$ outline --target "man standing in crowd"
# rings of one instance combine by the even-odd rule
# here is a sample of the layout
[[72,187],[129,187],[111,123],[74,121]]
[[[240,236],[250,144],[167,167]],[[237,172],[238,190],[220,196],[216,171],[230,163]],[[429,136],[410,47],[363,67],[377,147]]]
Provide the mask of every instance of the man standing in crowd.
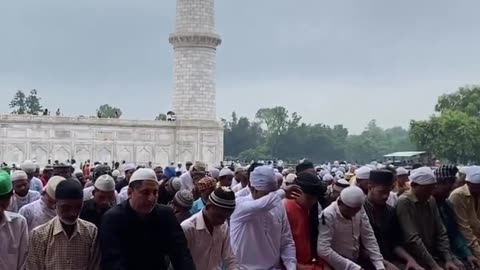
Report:
[[13,188],[10,176],[7,172],[0,170],[0,268],[7,270],[21,270],[25,269],[25,265],[28,247],[28,237],[27,224],[25,218],[18,214],[6,211],[10,203],[11,198],[13,195]]
[[21,170],[25,172],[26,173],[28,177],[28,181],[30,182],[29,187],[31,190],[36,191],[39,193],[43,190],[43,185],[41,180],[36,177],[35,176],[35,175],[39,169],[36,164],[29,160],[25,160],[21,165]]
[[189,248],[193,258],[197,270],[203,270],[220,269],[222,262],[226,270],[235,270],[239,269],[238,263],[232,251],[230,243],[229,228],[226,221],[231,215],[235,208],[235,194],[227,187],[219,187],[209,195],[208,202],[203,210],[184,221],[181,225],[187,239]]
[[71,165],[62,163],[57,163],[53,165],[54,170],[53,175],[59,176],[63,177],[68,180],[68,179],[72,179],[73,168]]
[[[236,208],[230,220],[231,230],[231,243],[235,254],[242,270],[257,269],[280,269],[295,270],[297,262],[295,251],[295,245],[293,241],[287,216],[281,200],[285,197],[286,191],[282,189],[278,190],[273,168],[269,166],[259,166],[250,174],[250,184],[251,194],[237,198],[236,204]],[[293,185],[286,188],[289,199],[293,199],[301,195],[301,190],[296,186]]]
[[99,176],[96,180],[94,185],[93,198],[89,200],[85,201],[80,216],[81,219],[88,221],[94,224],[99,228],[101,224],[102,217],[108,210],[116,204],[115,187],[115,183],[112,177],[107,174]]
[[55,193],[57,216],[48,222],[34,229],[31,234],[26,270],[59,270],[70,269],[83,270],[98,269],[99,264],[99,260],[97,236],[97,229],[95,225],[91,223],[78,218],[82,208],[83,202],[83,190],[81,184],[76,180],[71,179],[62,181],[58,185]]
[[225,167],[220,171],[219,178],[219,186],[231,187],[234,176],[233,172],[227,167]]
[[297,263],[297,270],[318,270],[329,269],[325,264],[317,255],[318,222],[319,208],[318,198],[322,197],[325,191],[325,187],[317,175],[311,173],[301,172],[295,180],[294,184],[299,186],[304,193],[297,198],[290,200],[284,200],[285,209],[287,214],[294,242],[295,242]]
[[[319,232],[317,250],[319,256],[335,269],[369,269],[368,265],[373,265],[373,268],[377,270],[390,269],[385,267],[375,236],[365,212],[362,208],[365,198],[364,192],[358,186],[351,186],[342,191],[338,200],[334,202],[323,211],[320,220]],[[360,241],[368,257],[367,266],[360,260]]]
[[456,175],[458,171],[457,167],[453,165],[443,165],[436,170],[435,171],[435,175],[437,182],[436,186],[433,192],[433,197],[434,197],[441,217],[449,238],[451,250],[456,257],[455,261],[457,265],[463,266],[463,264],[471,268],[480,267],[478,259],[474,257],[466,242],[465,238],[461,233],[458,226],[455,212],[451,203],[447,199],[451,191],[456,179]]
[[67,179],[59,176],[52,176],[49,180],[46,186],[45,191],[44,190],[40,199],[33,202],[24,206],[19,210],[19,214],[20,214],[26,218],[28,226],[30,232],[38,226],[46,223],[52,219],[56,216],[55,203],[55,195],[57,184]]
[[124,179],[116,183],[116,190],[119,194],[121,192],[122,188],[127,187],[129,184],[130,179],[136,168],[134,163],[128,163],[123,166],[124,173],[125,177]]
[[46,165],[43,169],[42,173],[41,174],[41,179],[43,186],[46,186],[49,180],[53,175],[53,167],[50,165]]
[[100,240],[102,259],[102,270],[167,270],[165,256],[169,256],[174,269],[191,270],[196,269],[189,251],[187,241],[182,229],[178,223],[172,210],[167,206],[157,204],[158,188],[158,183],[155,173],[152,169],[139,169],[131,176],[128,191],[129,199],[111,209],[104,215],[100,229]]
[[387,269],[397,269],[396,264],[401,269],[424,270],[415,260],[401,245],[401,236],[396,232],[400,232],[400,228],[394,208],[386,203],[391,191],[394,186],[394,176],[392,172],[388,170],[371,170],[368,186],[369,189],[367,198],[364,204],[364,208],[376,238]]
[[248,175],[245,169],[241,168],[237,168],[235,172],[234,181],[238,182],[237,183],[232,189],[233,192],[238,192],[242,189],[248,186]]
[[182,186],[181,190],[186,189],[190,191],[193,191],[195,187],[194,183],[206,176],[206,165],[202,162],[196,161],[191,170],[184,173],[180,176],[181,184],[182,182]]
[[393,192],[398,196],[402,195],[402,194],[410,189],[410,183],[408,177],[408,172],[405,168],[401,167],[400,167],[396,169],[397,180]]
[[452,204],[458,218],[458,223],[460,231],[464,236],[470,249],[472,250],[475,257],[480,258],[480,182],[480,166],[473,166],[466,169],[466,184],[455,189],[450,196],[449,200]]
[[154,169],[155,173],[157,177],[158,181],[164,180],[163,168],[160,166],[156,166]]
[[200,198],[198,199],[194,202],[190,211],[192,215],[193,215],[199,212],[204,208],[207,203],[209,199],[210,194],[214,191],[216,186],[216,182],[214,178],[206,176],[207,177],[202,178],[196,185],[196,187],[200,194]]
[[351,183],[361,188],[365,195],[367,195],[368,191],[368,184],[371,168],[367,166],[363,166],[356,170],[355,173],[356,178],[355,179],[355,183]]
[[403,244],[406,250],[415,257],[418,263],[427,269],[438,270],[442,269],[441,265],[447,270],[458,270],[458,267],[454,264],[449,241],[448,236],[442,222],[435,200],[431,195],[435,188],[436,180],[431,168],[427,167],[421,167],[411,171],[409,178],[411,182],[411,190],[406,192],[399,198],[396,209],[396,213],[400,224],[403,235]]
[[180,223],[189,218],[192,216],[191,210],[194,200],[193,196],[191,192],[187,190],[179,190],[175,195],[170,205],[172,206],[175,216],[178,222]]
[[12,179],[14,191],[14,195],[8,209],[9,211],[17,213],[22,207],[39,199],[41,196],[39,192],[30,189],[31,181],[28,176],[23,170],[17,170],[12,173]]

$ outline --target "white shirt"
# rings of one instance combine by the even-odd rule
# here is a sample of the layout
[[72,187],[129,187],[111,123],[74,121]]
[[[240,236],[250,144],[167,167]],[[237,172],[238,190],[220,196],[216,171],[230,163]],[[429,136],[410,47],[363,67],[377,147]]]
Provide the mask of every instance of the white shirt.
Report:
[[232,183],[231,185],[232,191],[234,187],[240,183],[235,179],[235,176],[232,180]]
[[285,209],[281,202],[286,193],[282,189],[255,200],[250,196],[237,197],[236,202],[236,208],[230,220],[230,232],[232,248],[240,264],[240,269],[245,270],[262,269],[268,269],[272,270],[283,269],[282,264],[289,270],[295,270],[297,261],[295,247]]
[[188,241],[188,246],[195,264],[197,270],[219,270],[224,265],[226,270],[236,270],[239,268],[237,260],[232,250],[230,243],[229,228],[226,222],[220,226],[215,226],[211,235],[206,226],[202,210],[188,219],[181,223],[182,228]]
[[361,241],[374,266],[378,270],[384,270],[383,257],[380,252],[374,233],[367,216],[363,208],[350,220],[344,218],[341,214],[338,207],[337,202],[334,202],[323,211],[319,219],[319,231],[317,249],[318,255],[330,265],[333,269],[352,270],[358,270],[362,268],[355,262],[359,257],[360,247],[360,241]]
[[18,213],[26,219],[28,227],[29,233],[36,227],[45,224],[56,216],[56,210],[48,208],[44,201],[40,199],[24,206],[20,209]]
[[242,190],[243,188],[242,184],[240,183],[236,184],[235,186],[233,186],[232,190],[235,194],[236,193]]
[[41,196],[39,192],[31,190],[30,189],[28,193],[25,197],[21,197],[16,194],[15,194],[11,197],[10,204],[7,210],[11,212],[13,212],[17,213],[22,207],[39,199],[40,199]]
[[246,186],[246,187],[235,193],[236,198],[247,196],[251,194],[251,190],[250,190],[249,186]]
[[4,210],[2,220],[0,223],[0,237],[1,241],[0,248],[0,269],[13,270],[23,270],[25,267],[26,259],[28,248],[28,238],[27,223],[24,217],[16,213],[5,211]]
[[127,200],[128,200],[128,186],[123,187],[120,191],[120,192],[117,197],[117,204],[119,204]]
[[181,190],[187,189],[187,190],[191,191],[194,189],[194,185],[193,180],[190,174],[190,172],[185,172],[179,177],[181,182]]
[[387,204],[391,206],[391,207],[395,207],[397,203],[398,199],[398,197],[396,193],[392,192],[391,191],[387,200]]

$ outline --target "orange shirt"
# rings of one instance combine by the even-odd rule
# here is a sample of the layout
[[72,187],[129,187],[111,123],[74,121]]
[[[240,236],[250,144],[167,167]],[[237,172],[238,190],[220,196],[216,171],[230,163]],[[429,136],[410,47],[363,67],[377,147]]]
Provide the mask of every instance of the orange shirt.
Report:
[[292,236],[295,243],[297,262],[297,269],[320,270],[325,269],[325,263],[321,261],[312,251],[310,235],[311,234],[309,216],[309,209],[306,209],[300,205],[294,200],[285,199],[284,203],[288,219],[290,224]]

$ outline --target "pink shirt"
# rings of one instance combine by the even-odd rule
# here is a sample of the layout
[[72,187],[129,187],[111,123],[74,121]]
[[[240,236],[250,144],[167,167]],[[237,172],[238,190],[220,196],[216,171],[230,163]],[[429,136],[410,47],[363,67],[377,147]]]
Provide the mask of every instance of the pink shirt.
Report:
[[181,225],[187,239],[189,248],[197,270],[208,270],[221,269],[222,262],[227,270],[235,270],[239,269],[238,263],[232,251],[230,243],[229,229],[227,223],[213,228],[213,234],[210,233],[205,224],[203,216],[203,210],[181,223]]

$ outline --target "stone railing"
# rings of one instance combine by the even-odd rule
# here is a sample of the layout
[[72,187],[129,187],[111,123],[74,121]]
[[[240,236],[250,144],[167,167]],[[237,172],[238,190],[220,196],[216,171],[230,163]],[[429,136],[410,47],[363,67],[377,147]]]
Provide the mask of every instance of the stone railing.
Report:
[[223,128],[220,122],[204,120],[178,120],[174,121],[158,120],[142,120],[126,119],[108,118],[86,117],[74,117],[54,116],[32,115],[1,114],[0,114],[0,124],[11,123],[49,124],[58,125],[66,124],[71,125],[88,125],[113,126],[149,127],[151,128],[160,127],[200,127],[219,128]]

